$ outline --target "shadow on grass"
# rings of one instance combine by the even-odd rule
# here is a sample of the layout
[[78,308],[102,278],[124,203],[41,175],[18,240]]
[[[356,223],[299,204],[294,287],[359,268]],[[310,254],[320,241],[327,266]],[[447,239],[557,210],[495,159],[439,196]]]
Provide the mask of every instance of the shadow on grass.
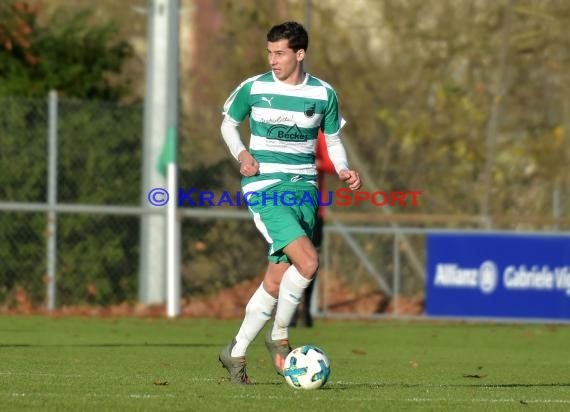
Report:
[[382,388],[463,388],[461,387],[470,388],[527,388],[550,387],[563,387],[570,388],[570,383],[517,383],[495,384],[474,383],[472,384],[464,383],[466,384],[427,384],[389,383],[341,383],[329,383],[321,390],[344,390],[356,388],[381,389]]

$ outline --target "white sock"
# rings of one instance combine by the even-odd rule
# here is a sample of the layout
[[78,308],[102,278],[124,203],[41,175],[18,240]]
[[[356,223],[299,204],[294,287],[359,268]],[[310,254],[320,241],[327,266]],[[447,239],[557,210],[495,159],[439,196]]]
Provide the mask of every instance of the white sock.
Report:
[[280,286],[275,321],[272,331],[272,340],[288,339],[288,328],[296,310],[302,298],[304,290],[307,288],[311,281],[301,275],[293,264],[285,271]]
[[250,299],[246,307],[244,319],[236,337],[236,343],[231,352],[231,357],[239,357],[244,356],[248,347],[265,325],[267,321],[271,318],[277,300],[264,290],[262,283]]

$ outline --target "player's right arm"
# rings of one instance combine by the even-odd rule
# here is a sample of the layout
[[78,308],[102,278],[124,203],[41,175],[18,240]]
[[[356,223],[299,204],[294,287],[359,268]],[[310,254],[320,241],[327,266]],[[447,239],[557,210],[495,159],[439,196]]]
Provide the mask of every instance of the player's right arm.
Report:
[[246,149],[241,138],[239,127],[240,124],[251,111],[250,96],[251,86],[255,77],[243,82],[236,88],[225,102],[223,110],[224,117],[221,127],[221,134],[232,155],[240,164],[240,173],[244,176],[255,176],[259,171],[259,164],[251,154]]
[[247,177],[256,175],[259,171],[259,164],[251,154],[246,149],[241,138],[239,128],[239,124],[236,124],[227,117],[226,116],[222,122],[221,129],[222,136],[232,155],[240,164],[240,174]]

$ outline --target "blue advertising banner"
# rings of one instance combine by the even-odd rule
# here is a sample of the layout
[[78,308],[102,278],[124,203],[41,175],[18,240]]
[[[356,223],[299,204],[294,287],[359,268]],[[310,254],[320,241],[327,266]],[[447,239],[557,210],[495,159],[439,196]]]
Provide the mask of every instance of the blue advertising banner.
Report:
[[483,234],[455,234],[428,234],[427,241],[426,314],[434,316],[489,317],[553,319],[570,320],[570,236],[558,236],[487,233]]

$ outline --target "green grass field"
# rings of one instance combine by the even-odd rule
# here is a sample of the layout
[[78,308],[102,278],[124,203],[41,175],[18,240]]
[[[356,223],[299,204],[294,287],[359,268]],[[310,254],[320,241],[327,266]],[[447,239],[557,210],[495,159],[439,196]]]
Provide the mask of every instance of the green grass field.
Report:
[[180,319],[176,320],[117,318],[110,319],[3,316],[0,320],[0,410],[106,411],[147,410],[215,411],[290,410],[302,411],[419,410],[450,411],[471,410],[570,410],[570,326],[443,323],[439,322],[408,322],[318,321],[316,327],[291,329],[291,340],[294,345],[311,343],[322,347],[331,358],[331,378],[323,389],[312,391],[293,390],[274,372],[260,334],[248,353],[248,369],[255,385],[231,386],[217,360],[218,351],[237,331],[239,321]]

